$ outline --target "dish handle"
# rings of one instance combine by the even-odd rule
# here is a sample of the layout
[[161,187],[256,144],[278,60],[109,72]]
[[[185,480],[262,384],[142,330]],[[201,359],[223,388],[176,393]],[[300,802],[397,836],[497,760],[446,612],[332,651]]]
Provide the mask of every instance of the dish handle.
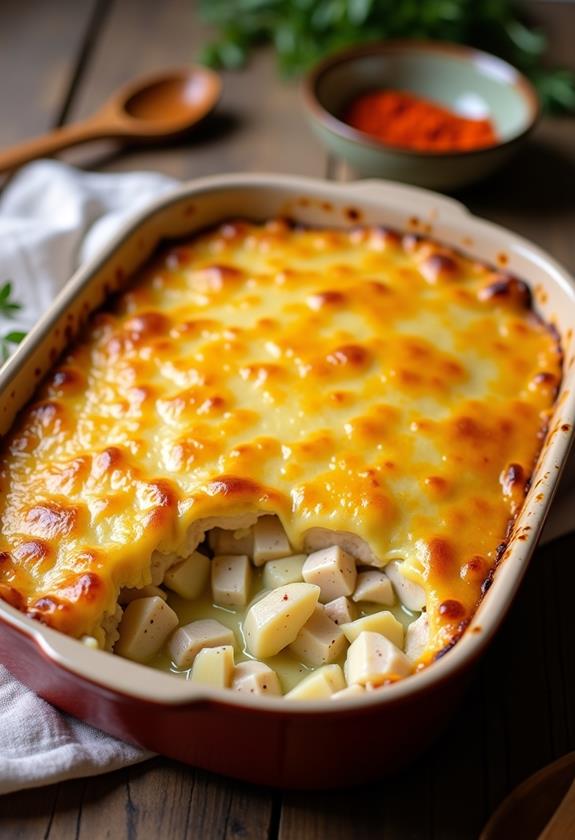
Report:
[[415,207],[420,214],[433,217],[452,218],[469,216],[470,212],[464,204],[455,199],[433,191],[414,186],[381,179],[366,179],[344,184],[346,191],[356,193],[359,197],[366,198],[389,199],[390,203],[412,215]]

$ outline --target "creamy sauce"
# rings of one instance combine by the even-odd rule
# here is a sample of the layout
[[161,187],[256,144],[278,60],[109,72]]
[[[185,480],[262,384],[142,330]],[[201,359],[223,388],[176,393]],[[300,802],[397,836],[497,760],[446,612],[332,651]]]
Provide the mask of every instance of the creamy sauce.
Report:
[[[242,631],[242,624],[249,607],[233,609],[212,603],[211,593],[209,587],[201,598],[189,601],[168,590],[168,603],[177,614],[181,626],[200,619],[215,619],[233,631],[236,639],[235,663],[253,658],[246,649]],[[264,662],[277,673],[284,694],[296,685],[306,674],[316,669],[297,660],[289,651],[285,650],[276,656],[260,660]],[[396,602],[392,608],[376,604],[359,604],[357,618],[387,609],[406,627],[418,616]],[[164,646],[163,650],[147,664],[186,679],[190,677],[191,669],[180,669],[171,660]],[[252,600],[270,590],[262,590],[262,569],[253,569]],[[343,667],[347,650],[335,662]]]

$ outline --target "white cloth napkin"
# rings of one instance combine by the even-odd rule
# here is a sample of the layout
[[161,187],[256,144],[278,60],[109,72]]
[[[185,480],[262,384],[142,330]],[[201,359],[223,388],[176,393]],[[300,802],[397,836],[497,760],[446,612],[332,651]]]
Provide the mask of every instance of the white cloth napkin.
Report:
[[[117,230],[118,225],[153,198],[172,189],[178,183],[157,173],[99,174],[84,173],[54,161],[41,161],[28,166],[15,177],[0,198],[0,285],[10,279],[13,285],[14,298],[24,306],[12,319],[0,318],[0,336],[11,330],[27,330],[46,309],[79,264],[92,255]],[[56,710],[19,683],[0,664],[0,794],[24,788],[49,784],[70,778],[104,773],[145,759],[149,754],[119,741]],[[575,500],[575,462],[571,461],[543,539],[551,539],[575,527],[573,512]]]

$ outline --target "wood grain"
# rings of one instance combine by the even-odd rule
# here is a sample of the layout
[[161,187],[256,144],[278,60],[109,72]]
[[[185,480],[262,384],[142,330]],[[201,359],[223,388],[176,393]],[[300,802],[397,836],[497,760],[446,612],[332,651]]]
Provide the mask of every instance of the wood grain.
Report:
[[567,838],[575,836],[575,780],[568,791],[549,823],[541,834],[539,840],[563,840]]
[[265,792],[246,793],[241,784],[227,784],[220,779],[164,759],[158,758],[147,763],[103,776],[61,785],[56,807],[47,837],[56,839],[73,837],[83,840],[134,838],[192,838],[213,836],[227,840],[253,840],[267,836],[272,810],[272,798]]
[[[94,155],[75,152],[69,157],[76,162],[112,171],[139,168],[152,168],[182,179],[229,171],[274,171],[323,175],[325,155],[312,136],[301,108],[297,83],[280,83],[277,77],[274,54],[267,49],[256,54],[247,68],[239,72],[223,74],[224,89],[222,99],[214,116],[182,142],[158,148],[135,148],[118,155],[111,146],[101,147]],[[193,3],[189,0],[116,0],[104,26],[83,83],[79,88],[70,115],[71,120],[87,116],[119,85],[138,75],[167,67],[191,64],[210,33],[194,13]]]
[[4,0],[0,5],[0,114],[0,145],[7,145],[43,132],[57,124],[76,73],[80,56],[85,48],[88,31],[93,28],[101,0],[63,0],[53,3],[42,0]]

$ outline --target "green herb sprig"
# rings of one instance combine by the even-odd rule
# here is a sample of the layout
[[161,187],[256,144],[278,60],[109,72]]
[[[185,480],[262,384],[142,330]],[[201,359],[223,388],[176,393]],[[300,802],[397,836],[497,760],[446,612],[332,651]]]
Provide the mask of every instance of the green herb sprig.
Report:
[[[14,300],[12,296],[13,292],[12,283],[9,280],[0,287],[0,315],[7,317],[13,317],[16,313],[22,309],[22,305],[18,302]],[[0,360],[2,363],[6,361],[13,351],[12,345],[19,345],[26,335],[26,332],[18,331],[14,330],[0,336]]]
[[203,49],[200,59],[210,66],[234,69],[243,65],[254,47],[263,43],[272,43],[276,49],[280,71],[287,76],[301,73],[327,53],[362,42],[394,38],[418,38],[443,40],[464,43],[484,49],[505,58],[525,73],[534,82],[546,110],[575,111],[575,74],[565,69],[550,69],[543,63],[548,41],[541,29],[528,25],[521,5],[515,0],[199,0],[199,11],[204,20],[214,25],[218,32],[217,38]]

